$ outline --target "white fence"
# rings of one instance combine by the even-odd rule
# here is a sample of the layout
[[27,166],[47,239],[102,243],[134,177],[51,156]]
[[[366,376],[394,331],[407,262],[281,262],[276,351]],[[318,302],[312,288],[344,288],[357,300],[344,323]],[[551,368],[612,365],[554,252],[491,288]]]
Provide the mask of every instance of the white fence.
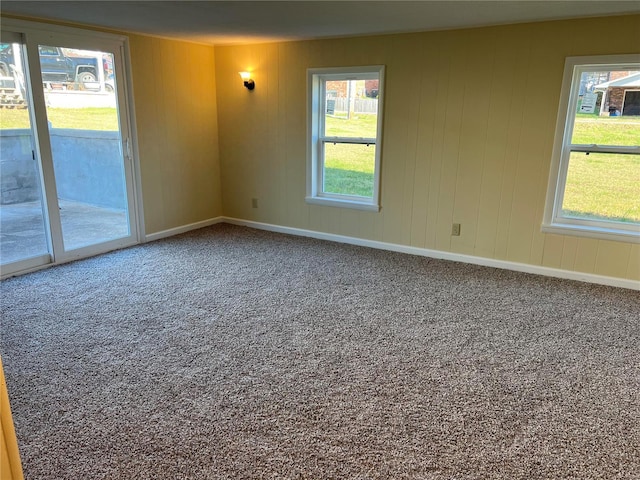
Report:
[[[352,100],[352,107],[351,111],[358,113],[377,113],[378,109],[378,99],[364,98],[357,98]],[[334,107],[337,112],[347,112],[347,99],[343,97],[339,98],[331,99],[331,101],[335,101]]]

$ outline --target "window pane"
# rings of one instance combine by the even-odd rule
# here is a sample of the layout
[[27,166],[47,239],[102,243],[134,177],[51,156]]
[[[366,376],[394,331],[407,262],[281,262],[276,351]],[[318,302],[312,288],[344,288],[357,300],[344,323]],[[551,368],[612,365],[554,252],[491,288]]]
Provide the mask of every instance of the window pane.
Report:
[[32,106],[28,104],[25,79],[24,58],[21,44],[0,44],[0,109],[0,263],[5,264],[15,262],[48,253],[48,246],[42,194],[39,162],[35,154],[35,141],[30,118],[30,111]]
[[593,153],[572,152],[570,157],[565,191],[562,207],[563,216],[585,219],[640,223],[640,156],[636,155]]
[[349,144],[340,144],[324,143],[324,175],[323,192],[328,193],[373,197],[375,158],[375,145]]
[[115,84],[113,77],[114,56],[110,53],[88,50],[76,50],[53,46],[40,46],[40,51],[53,52],[58,56],[53,60],[40,55],[43,82],[47,101],[46,107],[53,160],[64,246],[67,251],[127,237],[131,234],[127,197],[127,188]]
[[326,96],[325,101],[325,136],[344,137],[375,138],[377,129],[378,95],[378,80],[344,80],[342,81],[327,81],[325,85]]
[[627,146],[640,144],[640,95],[635,94],[640,88],[640,71],[620,71],[614,70],[601,72],[583,72],[580,79],[578,102],[576,108],[575,121],[571,144],[587,144]]

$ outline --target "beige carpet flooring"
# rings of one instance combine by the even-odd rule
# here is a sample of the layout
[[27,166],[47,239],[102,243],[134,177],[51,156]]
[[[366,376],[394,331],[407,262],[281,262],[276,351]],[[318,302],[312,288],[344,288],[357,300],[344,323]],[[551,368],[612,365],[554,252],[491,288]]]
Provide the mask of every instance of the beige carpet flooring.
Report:
[[18,277],[0,282],[2,324],[0,344],[26,477],[30,479],[547,479],[640,479],[640,293],[633,291],[573,282],[272,233],[222,224],[175,237]]

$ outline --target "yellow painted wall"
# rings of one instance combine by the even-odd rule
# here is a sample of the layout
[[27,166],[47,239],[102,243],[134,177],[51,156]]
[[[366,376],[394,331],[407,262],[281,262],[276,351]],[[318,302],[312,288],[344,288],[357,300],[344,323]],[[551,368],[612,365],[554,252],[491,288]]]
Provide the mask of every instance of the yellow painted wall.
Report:
[[149,234],[213,218],[222,215],[220,172],[218,153],[218,136],[214,47],[129,34],[137,127],[145,224],[145,231]]
[[[542,233],[541,228],[564,62],[566,56],[636,53],[640,50],[640,16],[636,15],[373,37],[215,47],[223,211],[226,216],[424,248],[629,279],[640,279],[640,245]],[[382,64],[387,66],[381,179],[381,213],[306,204],[306,68],[315,67]],[[252,93],[242,87],[237,71],[251,70],[257,86]],[[452,222],[462,223],[461,237],[450,236]],[[259,208],[251,209],[251,197],[259,198]]]
[[0,480],[21,480],[24,478],[15,430],[14,426],[6,383],[1,358],[0,361]]

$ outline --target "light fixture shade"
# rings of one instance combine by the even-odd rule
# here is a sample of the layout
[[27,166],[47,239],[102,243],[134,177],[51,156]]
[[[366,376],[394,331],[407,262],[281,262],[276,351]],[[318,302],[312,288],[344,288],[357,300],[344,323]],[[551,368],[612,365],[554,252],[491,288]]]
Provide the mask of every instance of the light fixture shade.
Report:
[[241,77],[243,81],[243,85],[249,90],[253,90],[255,87],[255,82],[251,79],[251,75],[250,72],[238,72]]

